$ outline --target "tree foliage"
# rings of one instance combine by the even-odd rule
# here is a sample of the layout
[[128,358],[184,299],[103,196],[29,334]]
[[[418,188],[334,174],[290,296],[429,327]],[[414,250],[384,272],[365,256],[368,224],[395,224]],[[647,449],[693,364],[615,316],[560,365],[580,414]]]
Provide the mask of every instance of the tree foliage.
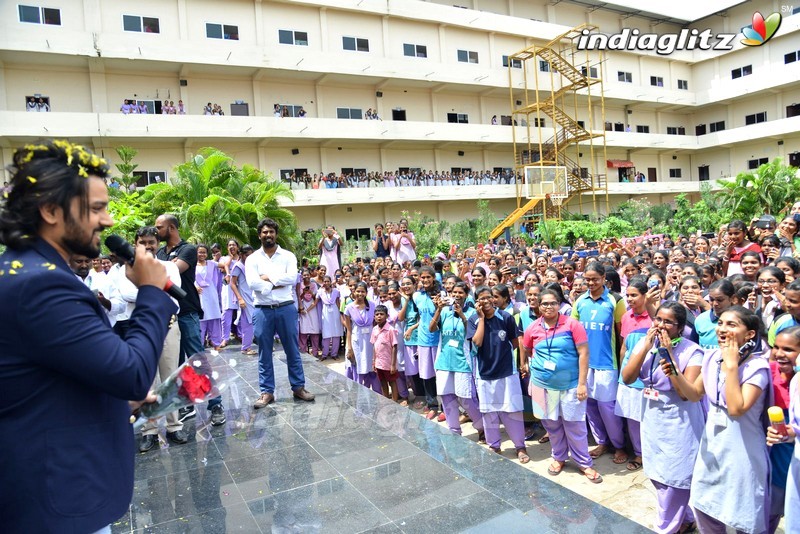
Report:
[[733,218],[748,221],[763,214],[769,214],[776,215],[788,208],[800,195],[800,182],[797,178],[797,168],[783,165],[781,159],[777,158],[771,162],[762,165],[754,171],[743,172],[738,174],[734,180],[719,180],[718,182],[723,188],[721,192],[722,206],[728,210]]
[[204,148],[190,160],[177,166],[171,182],[151,184],[140,193],[119,196],[112,201],[110,208],[112,215],[128,233],[145,224],[153,224],[155,217],[164,213],[174,213],[181,222],[181,236],[194,243],[222,243],[231,238],[256,246],[259,242],[256,229],[258,222],[265,217],[271,217],[280,225],[278,244],[291,250],[301,242],[295,216],[291,211],[280,206],[279,200],[292,197],[291,189],[252,166],[237,167],[231,157],[216,148]]

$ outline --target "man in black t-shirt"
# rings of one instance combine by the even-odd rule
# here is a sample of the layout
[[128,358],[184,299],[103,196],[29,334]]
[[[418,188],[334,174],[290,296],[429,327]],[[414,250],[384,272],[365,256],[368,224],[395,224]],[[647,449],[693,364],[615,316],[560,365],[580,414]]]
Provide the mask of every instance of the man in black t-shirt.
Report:
[[[180,237],[178,220],[173,214],[163,214],[156,219],[155,226],[158,232],[159,240],[166,243],[156,253],[157,259],[176,263],[180,272],[181,280],[181,287],[187,294],[185,298],[179,301],[180,307],[178,317],[178,321],[181,337],[179,363],[183,362],[186,358],[204,350],[200,332],[200,320],[203,314],[198,293],[195,284],[195,274],[197,262],[197,251],[196,246],[187,242]],[[226,420],[220,396],[209,401],[207,407],[211,412],[211,422],[213,426],[223,425]],[[194,417],[195,411],[193,405],[180,410],[180,421]]]

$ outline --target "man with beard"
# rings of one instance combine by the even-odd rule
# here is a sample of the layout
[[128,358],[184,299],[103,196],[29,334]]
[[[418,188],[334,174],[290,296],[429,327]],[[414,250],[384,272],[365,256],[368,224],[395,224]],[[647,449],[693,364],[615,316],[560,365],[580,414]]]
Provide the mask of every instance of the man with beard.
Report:
[[0,354],[0,451],[0,514],[5,532],[95,532],[105,530],[128,510],[133,491],[134,441],[129,420],[132,411],[128,399],[145,399],[154,378],[170,318],[176,307],[162,289],[168,280],[165,268],[138,246],[135,266],[128,269],[128,276],[139,289],[138,303],[131,317],[132,325],[124,341],[112,330],[106,312],[94,294],[74,275],[67,262],[75,254],[93,258],[99,255],[101,232],[114,224],[108,212],[108,193],[104,181],[108,168],[106,162],[77,145],[64,141],[55,141],[20,148],[13,156],[11,190],[0,207],[0,242],[8,248],[0,258]]
[[[107,313],[112,313],[113,304],[110,299],[112,292],[112,288],[106,276],[100,275],[92,276],[92,261],[89,257],[79,254],[74,254],[69,261],[70,267],[75,274],[95,295]],[[123,307],[119,302],[119,308]]]
[[273,363],[273,348],[274,336],[277,332],[285,353],[290,384],[295,398],[305,401],[313,401],[315,396],[305,389],[304,373],[298,345],[298,312],[292,296],[298,274],[296,257],[293,253],[280,247],[276,241],[279,229],[278,224],[270,218],[264,218],[258,224],[257,231],[262,247],[249,256],[245,265],[246,280],[252,291],[255,305],[254,330],[258,340],[260,398],[254,402],[254,409],[263,408],[274,401],[275,381]]
[[[199,295],[195,284],[196,280],[197,248],[193,245],[182,239],[179,233],[179,221],[173,214],[163,214],[156,219],[155,226],[158,232],[159,242],[166,242],[156,253],[156,259],[164,261],[172,261],[177,265],[181,279],[181,288],[186,292],[186,296],[180,302],[180,310],[178,314],[178,323],[180,331],[180,347],[179,364],[191,356],[204,350],[200,332],[200,320],[202,316],[202,310]],[[213,427],[222,425],[227,421],[220,396],[208,401],[207,410],[211,412],[210,420]],[[179,410],[181,422],[196,415],[194,405]]]

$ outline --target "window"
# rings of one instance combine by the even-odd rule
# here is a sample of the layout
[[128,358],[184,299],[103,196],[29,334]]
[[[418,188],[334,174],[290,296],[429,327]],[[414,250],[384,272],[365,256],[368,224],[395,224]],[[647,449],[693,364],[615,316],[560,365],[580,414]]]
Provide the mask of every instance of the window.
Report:
[[681,178],[682,176],[682,169],[678,168],[670,168],[669,171],[669,177],[672,178]]
[[581,120],[578,120],[577,122],[578,126],[585,129],[585,121]]
[[625,125],[621,122],[618,122],[614,123],[614,131],[619,132],[624,132],[625,130]]
[[757,159],[754,159],[748,160],[748,169],[751,170],[757,169],[762,165],[766,164],[769,162],[768,158],[761,158]]
[[745,116],[745,124],[750,125],[767,121],[767,114],[766,112],[767,111],[753,114]]
[[793,62],[797,61],[800,57],[800,51],[794,51],[787,54],[785,54],[784,59],[785,64],[793,63]]
[[337,108],[337,119],[354,119],[359,120],[363,118],[362,109],[358,108]]
[[451,113],[447,113],[447,123],[468,123],[468,114]]
[[145,187],[154,183],[161,183],[166,182],[167,175],[165,171],[135,171],[131,174],[138,179],[135,182],[136,187]]
[[618,71],[618,81],[626,83],[632,83],[632,73],[630,72]]
[[732,79],[738,78],[752,74],[752,65],[747,65],[742,67],[734,69],[731,72]]
[[714,122],[709,124],[709,131],[712,133],[725,130],[725,121],[717,121],[719,122]]
[[124,31],[150,33],[160,33],[159,18],[143,17],[132,15],[123,15],[123,27]]
[[533,126],[538,127],[544,127],[546,126],[544,118],[540,118],[534,117],[532,123],[533,121]]
[[684,127],[680,126],[681,127],[667,127],[667,134],[670,135],[686,135],[686,132]]
[[[522,64],[521,60],[517,59],[511,59],[511,67],[514,68],[522,68]],[[502,58],[502,63],[503,67],[508,67],[509,65],[509,58],[507,55],[503,55]],[[477,52],[476,55],[476,59],[475,63],[477,63]]]
[[341,168],[341,174],[346,175],[359,176],[368,174],[366,168]]
[[544,60],[539,60],[539,70],[542,72],[550,72],[550,65],[548,61]]
[[35,6],[19,5],[19,22],[52,25],[61,25],[60,9],[52,8],[48,8]]
[[403,46],[404,56],[411,57],[423,58],[427,58],[427,47],[424,45],[420,45],[405,43]]
[[206,23],[206,33],[208,38],[231,40],[239,40],[239,35],[238,26],[212,23]]
[[308,36],[307,32],[288,30],[279,30],[279,43],[284,44],[302,46],[308,46]]
[[585,77],[597,78],[598,76],[598,72],[596,67],[592,67],[588,69],[587,68],[586,66],[582,66],[580,70],[581,70],[581,74]]
[[664,86],[663,77],[651,76],[650,79],[650,84],[653,86],[659,87],[663,87]]
[[650,125],[637,125],[636,128],[636,132],[639,133],[650,133],[649,126]]
[[479,63],[478,52],[463,50],[457,50],[457,58],[459,62],[472,63],[476,64]]
[[357,38],[353,37],[349,37],[343,36],[343,49],[348,50],[362,52],[369,52],[369,43],[368,39]]
[[[286,109],[288,112],[288,117],[300,117],[299,112],[303,107],[302,105],[283,104],[279,104],[281,108],[281,110]],[[343,117],[338,117],[341,118]]]
[[677,81],[678,89],[681,90],[688,90],[688,80],[684,80],[678,79]]
[[34,95],[29,95],[25,97],[25,106],[27,112],[51,112],[50,103],[50,98],[47,96],[43,96],[39,94]]
[[350,241],[352,238],[358,241],[363,240],[367,240],[371,239],[372,231],[370,227],[365,228],[345,229],[345,241]]

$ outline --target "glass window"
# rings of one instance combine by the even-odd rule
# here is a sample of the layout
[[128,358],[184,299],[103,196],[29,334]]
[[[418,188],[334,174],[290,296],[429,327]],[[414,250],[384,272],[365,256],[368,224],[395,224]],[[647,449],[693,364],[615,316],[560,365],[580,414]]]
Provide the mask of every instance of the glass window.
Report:
[[44,24],[51,25],[61,25],[60,9],[50,8],[42,8]]
[[223,32],[222,25],[218,24],[210,23],[206,23],[206,33],[208,38],[223,39]]
[[294,39],[293,32],[289,30],[279,30],[279,43],[283,44],[294,45]]
[[355,51],[356,49],[356,39],[352,37],[343,37],[343,49]]
[[40,8],[33,6],[19,5],[19,18],[20,22],[33,23],[37,24],[41,22],[40,15]]
[[142,31],[141,21],[141,17],[128,15],[123,15],[123,27],[124,31],[138,32]]

